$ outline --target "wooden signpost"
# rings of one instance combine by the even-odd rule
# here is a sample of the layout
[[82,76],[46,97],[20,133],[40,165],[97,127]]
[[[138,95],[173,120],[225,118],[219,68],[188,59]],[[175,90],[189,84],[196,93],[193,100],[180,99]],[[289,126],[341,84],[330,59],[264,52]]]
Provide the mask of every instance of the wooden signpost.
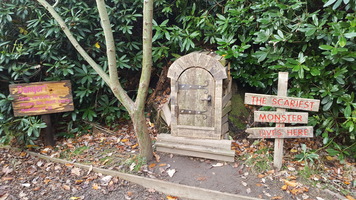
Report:
[[276,123],[276,127],[263,127],[249,128],[245,131],[250,134],[249,138],[275,138],[274,151],[274,166],[278,169],[280,169],[282,165],[284,138],[298,138],[313,137],[313,126],[299,126],[285,127],[285,123],[298,124],[308,124],[308,112],[286,112],[286,109],[290,109],[312,111],[319,111],[320,100],[300,98],[287,97],[288,73],[286,72],[280,72],[278,79],[278,87],[277,96],[271,95],[266,95],[250,93],[245,93],[245,104],[263,106],[277,107],[276,111],[254,111],[254,121],[259,122],[267,122]]
[[53,130],[49,114],[54,113],[70,111],[74,110],[73,100],[71,90],[71,85],[69,80],[62,81],[39,82],[24,84],[13,84],[9,85],[10,94],[14,99],[12,103],[14,112],[14,116],[21,116],[42,115],[42,120],[46,123],[47,127],[45,130],[45,144],[53,146],[54,144],[53,134]]

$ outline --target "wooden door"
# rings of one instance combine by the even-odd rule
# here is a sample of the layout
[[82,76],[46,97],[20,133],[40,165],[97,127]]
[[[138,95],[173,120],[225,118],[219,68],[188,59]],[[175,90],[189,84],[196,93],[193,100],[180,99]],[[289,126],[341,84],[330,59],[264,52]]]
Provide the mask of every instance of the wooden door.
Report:
[[215,83],[214,79],[210,73],[206,69],[195,67],[197,68],[189,68],[183,72],[178,79],[178,97],[177,95],[178,110],[176,111],[178,115],[177,125],[191,126],[202,127],[213,127],[215,123],[214,122],[215,93],[214,95],[215,87]]

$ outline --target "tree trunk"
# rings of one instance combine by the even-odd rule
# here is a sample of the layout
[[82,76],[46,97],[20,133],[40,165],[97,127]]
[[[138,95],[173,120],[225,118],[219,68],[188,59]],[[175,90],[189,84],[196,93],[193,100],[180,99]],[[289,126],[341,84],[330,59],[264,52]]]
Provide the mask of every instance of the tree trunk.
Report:
[[152,143],[146,122],[146,118],[143,110],[138,110],[131,114],[130,114],[133,124],[134,128],[137,138],[139,146],[141,156],[146,158],[148,162],[149,161],[153,158],[153,152]]
[[[140,150],[140,155],[144,157],[148,160],[152,159],[153,153],[152,144],[145,118],[144,111],[152,69],[152,31],[153,9],[153,0],[144,0],[143,19],[143,49],[142,70],[136,101],[134,102],[127,94],[120,84],[117,71],[115,44],[109,18],[104,0],[96,0],[99,13],[105,37],[109,70],[109,75],[96,63],[80,45],[72,34],[64,21],[51,5],[45,0],[36,0],[40,3],[47,9],[60,26],[72,44],[82,56],[93,68],[112,90],[116,98],[122,103],[129,113],[133,122],[134,127],[137,139],[138,139]],[[54,4],[57,5],[58,1]]]

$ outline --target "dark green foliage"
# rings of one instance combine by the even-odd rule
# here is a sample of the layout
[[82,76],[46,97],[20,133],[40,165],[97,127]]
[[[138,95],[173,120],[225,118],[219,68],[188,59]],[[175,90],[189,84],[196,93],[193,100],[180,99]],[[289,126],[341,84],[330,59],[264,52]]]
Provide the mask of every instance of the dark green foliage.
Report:
[[[354,155],[356,138],[356,105],[355,101],[356,81],[355,48],[356,26],[355,1],[339,0],[312,1],[300,0],[260,0],[254,1],[244,0],[202,1],[194,0],[190,1],[182,0],[171,1],[165,0],[156,0],[154,13],[153,58],[155,67],[160,68],[181,55],[197,50],[208,49],[225,56],[231,63],[233,77],[243,86],[253,87],[263,93],[276,94],[276,84],[278,72],[287,71],[290,75],[288,96],[321,99],[321,110],[317,113],[311,113],[310,122],[315,128],[316,136],[322,137],[329,153],[335,155]],[[55,22],[36,1],[14,0],[1,1],[0,14],[0,53],[0,81],[6,83],[1,85],[1,91],[6,97],[8,83],[19,82],[68,79],[72,80],[76,111],[64,114],[74,119],[98,120],[102,123],[112,124],[120,117],[127,116],[124,109],[99,77],[76,52]],[[142,2],[137,0],[120,1],[110,0],[108,4],[117,50],[117,57],[121,80],[131,96],[130,91],[135,90],[138,80],[136,75],[140,68],[141,62]],[[62,0],[56,9],[64,19],[79,42],[100,65],[107,69],[104,39],[94,1]]]
[[[182,14],[175,15],[174,9],[175,5],[169,7],[174,11],[167,12],[167,17],[157,21],[156,34],[154,38],[161,43],[174,43],[170,53],[174,53],[185,50],[193,51],[195,47],[212,49],[225,56],[232,64],[232,76],[244,86],[254,87],[264,93],[276,94],[276,81],[279,71],[288,71],[290,75],[288,96],[321,99],[321,111],[317,113],[311,113],[310,124],[316,127],[316,136],[321,136],[325,145],[339,153],[345,155],[344,146],[355,144],[356,140],[356,105],[355,101],[356,81],[355,48],[356,26],[355,3],[350,1],[341,1],[330,0],[326,3],[321,1],[304,1],[298,0],[286,1],[264,0],[252,1],[242,0],[218,2],[206,1],[202,3],[193,2],[188,5]],[[183,33],[189,33],[191,38],[185,38]],[[355,151],[355,147],[353,146],[347,151]],[[178,37],[174,30],[181,33]],[[195,45],[189,45],[191,39]],[[179,45],[179,49],[174,45]]]

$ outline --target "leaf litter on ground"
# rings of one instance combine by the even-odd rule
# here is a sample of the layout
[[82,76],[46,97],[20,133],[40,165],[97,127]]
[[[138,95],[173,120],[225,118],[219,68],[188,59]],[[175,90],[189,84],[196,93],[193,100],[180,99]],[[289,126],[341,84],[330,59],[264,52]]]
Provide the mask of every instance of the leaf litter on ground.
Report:
[[[346,191],[345,198],[347,194],[351,197],[355,195],[355,179],[356,175],[355,168],[355,163],[349,163],[341,164],[335,157],[331,157],[327,155],[321,155],[320,159],[315,162],[316,170],[317,174],[304,175],[301,173],[306,171],[307,163],[293,159],[295,155],[302,152],[300,144],[305,144],[310,149],[316,149],[321,147],[321,144],[311,139],[294,139],[285,144],[284,164],[285,168],[278,172],[273,170],[272,166],[272,162],[269,158],[273,153],[273,140],[256,140],[251,144],[250,140],[243,139],[232,142],[232,147],[241,161],[245,162],[249,159],[253,161],[248,164],[238,164],[235,166],[238,173],[243,173],[242,176],[246,178],[254,173],[261,180],[255,184],[261,186],[265,185],[266,180],[281,181],[283,185],[280,190],[295,195],[308,194],[308,186],[301,182],[311,182],[320,189],[328,185],[336,188],[336,192]],[[40,144],[31,150],[53,157],[61,158],[93,166],[122,171],[133,171],[137,163],[133,162],[129,164],[124,162],[136,156],[138,147],[137,140],[131,125],[127,123],[118,128],[114,131],[107,132],[99,130],[93,129],[92,133],[68,139],[62,138],[55,147],[42,147]],[[160,154],[154,153],[156,163],[152,163],[148,166],[141,166],[136,173],[153,178],[157,178],[150,172],[154,168],[159,167],[162,173],[167,173],[169,166],[167,167],[165,163],[160,163]],[[270,166],[256,173],[241,172],[246,169],[253,169],[260,164],[259,161],[266,161],[265,165]],[[148,126],[153,140],[157,134],[154,125]],[[219,167],[225,164],[216,161],[211,167]],[[86,178],[76,180],[78,184],[87,183]],[[13,176],[5,176],[1,179],[8,180],[13,179]],[[300,180],[296,186],[290,183],[296,182],[296,178]],[[29,168],[30,172],[34,173],[37,168]],[[21,157],[28,156],[22,152]],[[270,197],[278,199],[279,195]],[[78,176],[78,172],[74,171],[73,174]],[[294,175],[295,179],[287,178]],[[4,171],[9,169],[3,169]]]

